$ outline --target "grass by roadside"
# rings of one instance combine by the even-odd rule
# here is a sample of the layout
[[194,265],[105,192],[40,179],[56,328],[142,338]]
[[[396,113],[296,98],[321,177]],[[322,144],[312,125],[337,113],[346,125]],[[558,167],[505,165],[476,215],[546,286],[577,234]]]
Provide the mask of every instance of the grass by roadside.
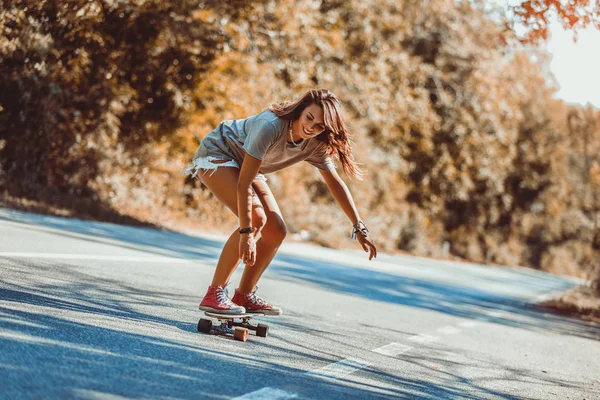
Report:
[[582,285],[572,289],[556,298],[545,301],[538,304],[539,306],[564,315],[574,316],[582,319],[600,324],[600,291],[591,287]]

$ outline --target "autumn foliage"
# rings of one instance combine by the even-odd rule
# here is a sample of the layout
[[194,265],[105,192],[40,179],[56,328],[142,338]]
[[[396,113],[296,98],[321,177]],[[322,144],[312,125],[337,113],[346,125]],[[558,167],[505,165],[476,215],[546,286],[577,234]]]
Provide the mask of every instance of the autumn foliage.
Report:
[[225,9],[221,2],[179,1],[175,3],[155,0],[123,1],[56,0],[32,1],[3,1],[0,13],[0,121],[2,188],[14,195],[44,199],[80,208],[87,208],[110,201],[116,194],[110,187],[112,182],[119,179],[108,164],[115,164],[142,175],[152,165],[151,160],[142,158],[134,151],[145,145],[165,144],[172,131],[181,124],[184,112],[193,109],[192,91],[215,57],[222,50],[227,37],[223,27],[251,10],[252,3],[247,1],[229,1]]
[[537,42],[541,40],[545,40],[549,38],[549,26],[552,18],[556,18],[563,28],[571,30],[574,34],[576,40],[579,30],[592,26],[596,28],[600,29],[600,1],[596,0],[523,0],[511,5],[510,10],[512,17],[507,20],[507,26],[514,30],[515,24],[521,24],[525,29],[523,35],[519,38],[524,42]]
[[[553,90],[544,80],[543,57],[532,60],[531,53],[510,45],[515,38],[473,2],[440,0],[426,2],[368,1],[178,1],[12,1],[0,13],[0,188],[8,194],[69,205],[100,205],[145,221],[229,232],[237,221],[197,182],[182,175],[201,138],[223,119],[243,118],[267,107],[270,102],[292,97],[311,87],[329,88],[343,100],[354,134],[356,156],[367,173],[365,181],[348,181],[359,209],[379,247],[386,251],[400,250],[427,256],[455,256],[474,261],[527,266],[579,276],[590,276],[600,267],[600,114],[596,109],[568,106],[552,98]],[[306,164],[269,176],[269,183],[282,209],[291,235],[299,234],[327,246],[349,246],[349,226],[318,174]]]

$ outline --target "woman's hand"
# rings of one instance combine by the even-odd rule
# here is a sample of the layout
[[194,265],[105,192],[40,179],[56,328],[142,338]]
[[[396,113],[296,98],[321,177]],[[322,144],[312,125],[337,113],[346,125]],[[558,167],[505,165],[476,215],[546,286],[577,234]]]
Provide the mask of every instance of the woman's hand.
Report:
[[244,263],[249,266],[253,266],[256,260],[256,245],[255,240],[253,234],[240,234],[239,251],[239,256]]
[[377,252],[375,244],[373,242],[368,235],[364,234],[363,233],[359,231],[356,236],[358,241],[362,247],[364,251],[369,253],[369,260],[371,260],[377,256]]

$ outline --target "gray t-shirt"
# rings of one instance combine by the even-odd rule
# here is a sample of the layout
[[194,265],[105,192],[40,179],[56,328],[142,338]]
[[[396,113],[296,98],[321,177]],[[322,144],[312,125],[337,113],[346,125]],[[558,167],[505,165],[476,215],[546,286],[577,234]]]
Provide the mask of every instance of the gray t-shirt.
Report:
[[193,159],[216,160],[232,160],[241,166],[246,153],[262,161],[259,173],[271,173],[302,161],[306,161],[318,169],[327,170],[334,170],[335,166],[331,157],[326,155],[326,144],[315,138],[306,139],[297,147],[287,142],[289,128],[291,122],[277,117],[271,110],[266,110],[258,114],[244,119],[223,121],[203,139]]

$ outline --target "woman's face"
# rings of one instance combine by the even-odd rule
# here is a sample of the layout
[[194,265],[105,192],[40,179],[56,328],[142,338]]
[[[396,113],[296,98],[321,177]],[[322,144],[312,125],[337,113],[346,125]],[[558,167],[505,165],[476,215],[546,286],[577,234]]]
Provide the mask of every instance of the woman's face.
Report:
[[305,139],[309,139],[321,134],[325,130],[323,110],[318,105],[313,103],[304,109],[301,114],[299,119],[297,121],[297,133],[300,138]]

